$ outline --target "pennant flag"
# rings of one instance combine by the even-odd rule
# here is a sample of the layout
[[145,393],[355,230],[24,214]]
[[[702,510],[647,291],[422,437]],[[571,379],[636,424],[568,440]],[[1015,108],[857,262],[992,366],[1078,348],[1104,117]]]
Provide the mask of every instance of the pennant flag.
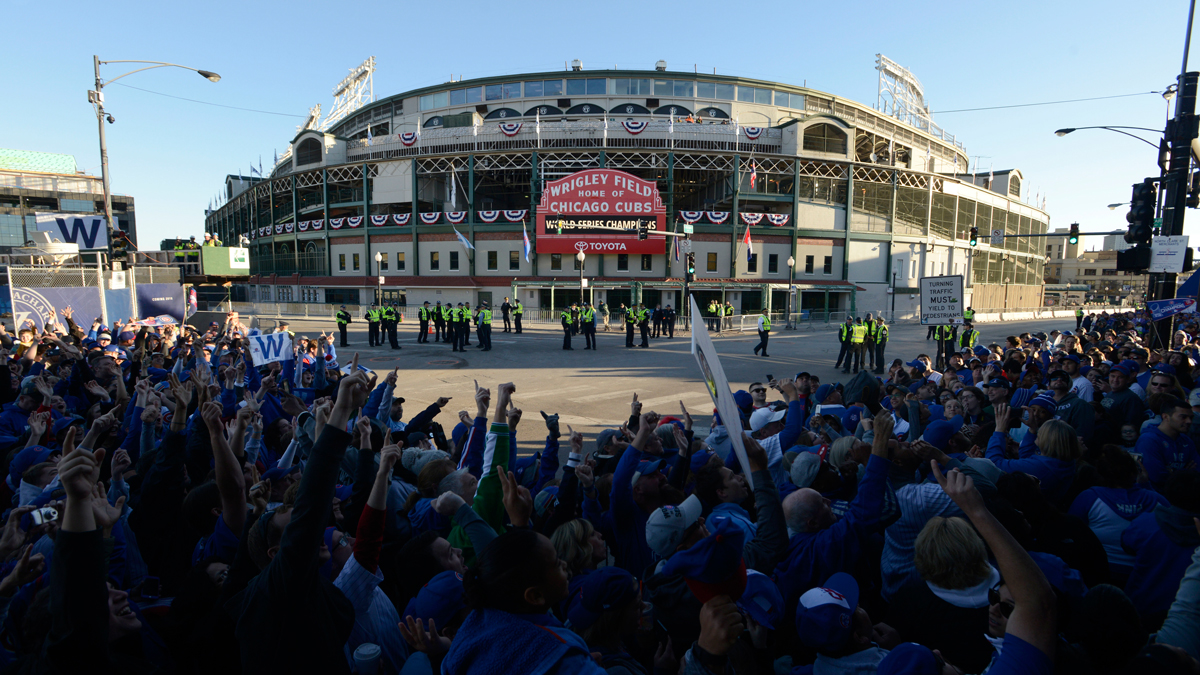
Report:
[[388,223],[389,217],[388,215],[371,215],[371,224],[375,226],[384,226]]
[[368,147],[369,146],[373,145],[373,135],[370,127],[368,127],[368,133],[366,138],[367,142]]
[[679,247],[677,245],[677,237],[672,237],[672,255],[675,261],[678,262],[680,261],[679,251]]
[[523,222],[523,237],[524,253],[526,262],[530,262],[531,248],[531,244],[528,235],[526,227]]
[[465,248],[470,249],[474,249],[474,247],[468,239],[463,235],[455,228],[452,228],[458,240]]
[[1179,314],[1196,312],[1196,299],[1192,298],[1177,298],[1171,299],[1147,301],[1146,306],[1152,312],[1153,320],[1158,321]]
[[452,213],[456,205],[456,173],[453,163],[451,167],[449,193],[449,202],[450,210]]
[[752,244],[750,236],[750,227],[748,224],[742,242],[746,247],[747,255],[747,259],[748,263],[753,253]]

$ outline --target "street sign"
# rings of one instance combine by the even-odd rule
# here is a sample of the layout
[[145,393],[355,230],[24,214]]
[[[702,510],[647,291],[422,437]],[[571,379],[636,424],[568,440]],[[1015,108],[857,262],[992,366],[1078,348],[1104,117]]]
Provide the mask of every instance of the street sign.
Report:
[[691,240],[685,240],[687,239],[680,241],[679,240],[678,244],[680,251],[686,254],[692,252],[692,245]]
[[1183,271],[1184,260],[1188,244],[1188,236],[1160,236],[1152,238],[1151,249],[1151,259],[1148,271],[1163,273],[1179,273]]
[[384,276],[379,276],[378,279],[378,284],[380,285],[384,284]]
[[582,278],[581,280],[581,284],[582,288],[587,288],[588,286],[588,279],[586,278]]
[[1160,216],[1159,218],[1155,218],[1153,223],[1155,227],[1161,227],[1163,223],[1163,220]]
[[990,242],[991,246],[1003,246],[1004,242],[1004,234],[1003,229],[993,229],[991,233]]
[[959,275],[951,276],[921,277],[919,281],[921,325],[955,325],[963,323],[963,277]]
[[683,226],[683,230],[684,234],[692,234],[694,231],[694,225],[685,223]]

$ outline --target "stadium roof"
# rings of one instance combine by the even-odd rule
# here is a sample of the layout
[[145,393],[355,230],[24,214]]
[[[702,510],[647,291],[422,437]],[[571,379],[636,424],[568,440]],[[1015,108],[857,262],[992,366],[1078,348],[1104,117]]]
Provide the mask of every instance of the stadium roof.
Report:
[[77,175],[77,165],[73,155],[0,148],[0,169],[71,175]]

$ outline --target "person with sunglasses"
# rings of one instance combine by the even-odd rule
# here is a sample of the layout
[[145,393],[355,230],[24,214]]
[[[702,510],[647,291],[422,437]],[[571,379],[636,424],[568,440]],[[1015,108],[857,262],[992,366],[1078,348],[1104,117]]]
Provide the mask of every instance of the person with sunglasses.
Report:
[[766,401],[767,389],[763,383],[757,382],[752,382],[748,390],[752,400],[752,407],[756,410],[767,406],[767,399]]

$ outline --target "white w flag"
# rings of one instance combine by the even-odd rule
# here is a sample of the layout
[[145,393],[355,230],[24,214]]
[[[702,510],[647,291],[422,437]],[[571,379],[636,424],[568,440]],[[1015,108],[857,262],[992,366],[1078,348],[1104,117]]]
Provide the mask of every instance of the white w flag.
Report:
[[273,362],[290,360],[293,356],[291,348],[292,339],[288,332],[280,332],[268,334],[248,336],[253,364],[259,366]]

